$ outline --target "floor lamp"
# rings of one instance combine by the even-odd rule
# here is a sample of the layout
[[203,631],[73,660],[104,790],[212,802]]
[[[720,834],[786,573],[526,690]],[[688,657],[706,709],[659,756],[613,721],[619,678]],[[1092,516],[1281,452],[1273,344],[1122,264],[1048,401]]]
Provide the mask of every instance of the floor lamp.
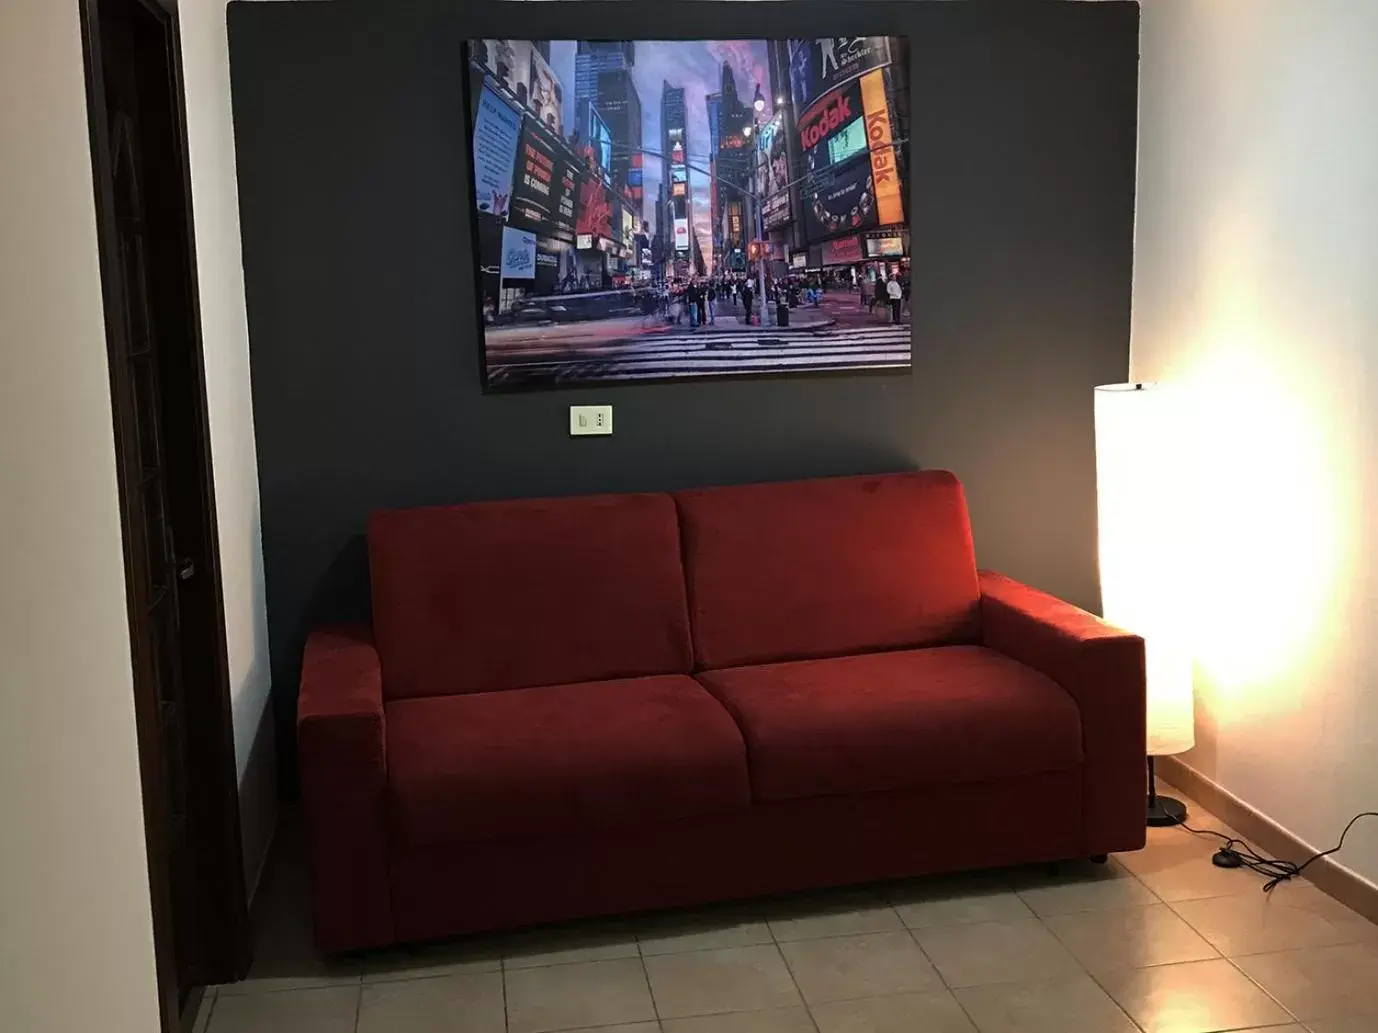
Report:
[[1183,417],[1176,391],[1153,384],[1135,383],[1096,387],[1094,396],[1100,568],[1103,614],[1107,621],[1145,638],[1147,698],[1148,825],[1176,825],[1187,817],[1183,802],[1157,794],[1153,758],[1182,753],[1194,745],[1192,665],[1184,588],[1185,554],[1183,474],[1186,453],[1175,446],[1183,430]]

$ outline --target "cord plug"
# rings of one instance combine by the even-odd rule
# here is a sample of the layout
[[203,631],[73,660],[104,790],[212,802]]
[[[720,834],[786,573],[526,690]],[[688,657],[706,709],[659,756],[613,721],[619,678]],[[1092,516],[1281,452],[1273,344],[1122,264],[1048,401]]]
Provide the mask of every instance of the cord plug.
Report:
[[1194,835],[1214,837],[1225,844],[1211,857],[1215,866],[1228,869],[1246,868],[1267,878],[1261,889],[1267,894],[1280,884],[1302,875],[1313,863],[1338,852],[1343,848],[1348,833],[1360,819],[1368,817],[1378,818],[1378,812],[1369,811],[1357,814],[1345,826],[1335,847],[1314,854],[1299,864],[1291,861],[1266,858],[1259,855],[1244,841],[1214,830],[1193,828],[1180,818],[1176,822],[1177,826]]

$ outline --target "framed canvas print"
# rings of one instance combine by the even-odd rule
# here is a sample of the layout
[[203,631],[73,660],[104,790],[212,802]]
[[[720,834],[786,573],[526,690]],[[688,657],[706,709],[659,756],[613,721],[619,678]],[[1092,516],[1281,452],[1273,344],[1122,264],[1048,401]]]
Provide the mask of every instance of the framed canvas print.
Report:
[[908,221],[908,44],[903,36],[860,36],[807,39],[662,40],[474,39],[466,43],[470,155],[485,384],[491,389],[788,373],[908,370],[911,359]]

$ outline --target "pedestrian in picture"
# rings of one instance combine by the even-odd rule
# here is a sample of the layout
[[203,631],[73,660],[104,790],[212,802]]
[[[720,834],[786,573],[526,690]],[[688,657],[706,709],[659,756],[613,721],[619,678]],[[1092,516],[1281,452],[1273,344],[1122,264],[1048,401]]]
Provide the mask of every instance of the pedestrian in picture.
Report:
[[697,329],[700,321],[699,312],[700,287],[697,280],[691,280],[686,289],[686,299],[689,311],[691,328]]
[[744,310],[744,321],[749,325],[751,324],[752,314],[752,310],[753,292],[749,284],[744,283],[741,288]]
[[886,285],[886,290],[890,305],[893,322],[897,324],[901,322],[901,311],[903,295],[903,290],[896,276],[892,273]]
[[707,286],[706,296],[707,323],[715,326],[717,291],[716,282],[710,281]]
[[860,306],[865,308],[870,312],[873,307],[875,286],[869,274],[863,274],[860,280],[859,288]]

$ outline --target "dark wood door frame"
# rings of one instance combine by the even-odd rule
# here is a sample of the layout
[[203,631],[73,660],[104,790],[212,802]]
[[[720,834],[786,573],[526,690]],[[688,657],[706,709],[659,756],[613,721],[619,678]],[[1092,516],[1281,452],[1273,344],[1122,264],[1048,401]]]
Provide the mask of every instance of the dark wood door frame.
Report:
[[[163,1033],[175,1033],[181,1027],[189,973],[193,986],[241,979],[249,967],[249,929],[241,841],[230,688],[194,243],[183,74],[176,14],[152,0],[77,0],[81,16],[99,249],[117,450],[136,715]],[[149,574],[129,537],[139,525],[138,477],[121,445],[129,431],[131,386],[119,370],[127,354],[122,293],[125,273],[117,221],[116,172],[102,55],[101,9],[112,3],[136,5],[158,24],[165,53],[176,167],[172,193],[180,193],[163,225],[185,253],[175,309],[192,398],[187,410],[191,426],[177,428],[184,466],[198,471],[189,490],[199,509],[197,540],[178,543],[178,552],[195,558],[195,584],[184,590],[201,610],[181,667],[200,664],[186,700],[184,761],[189,859],[196,920],[178,948],[190,959],[180,979],[174,949],[175,909],[186,904],[175,900],[170,883],[169,786],[161,725],[163,712],[154,678],[155,649],[139,589]]]

